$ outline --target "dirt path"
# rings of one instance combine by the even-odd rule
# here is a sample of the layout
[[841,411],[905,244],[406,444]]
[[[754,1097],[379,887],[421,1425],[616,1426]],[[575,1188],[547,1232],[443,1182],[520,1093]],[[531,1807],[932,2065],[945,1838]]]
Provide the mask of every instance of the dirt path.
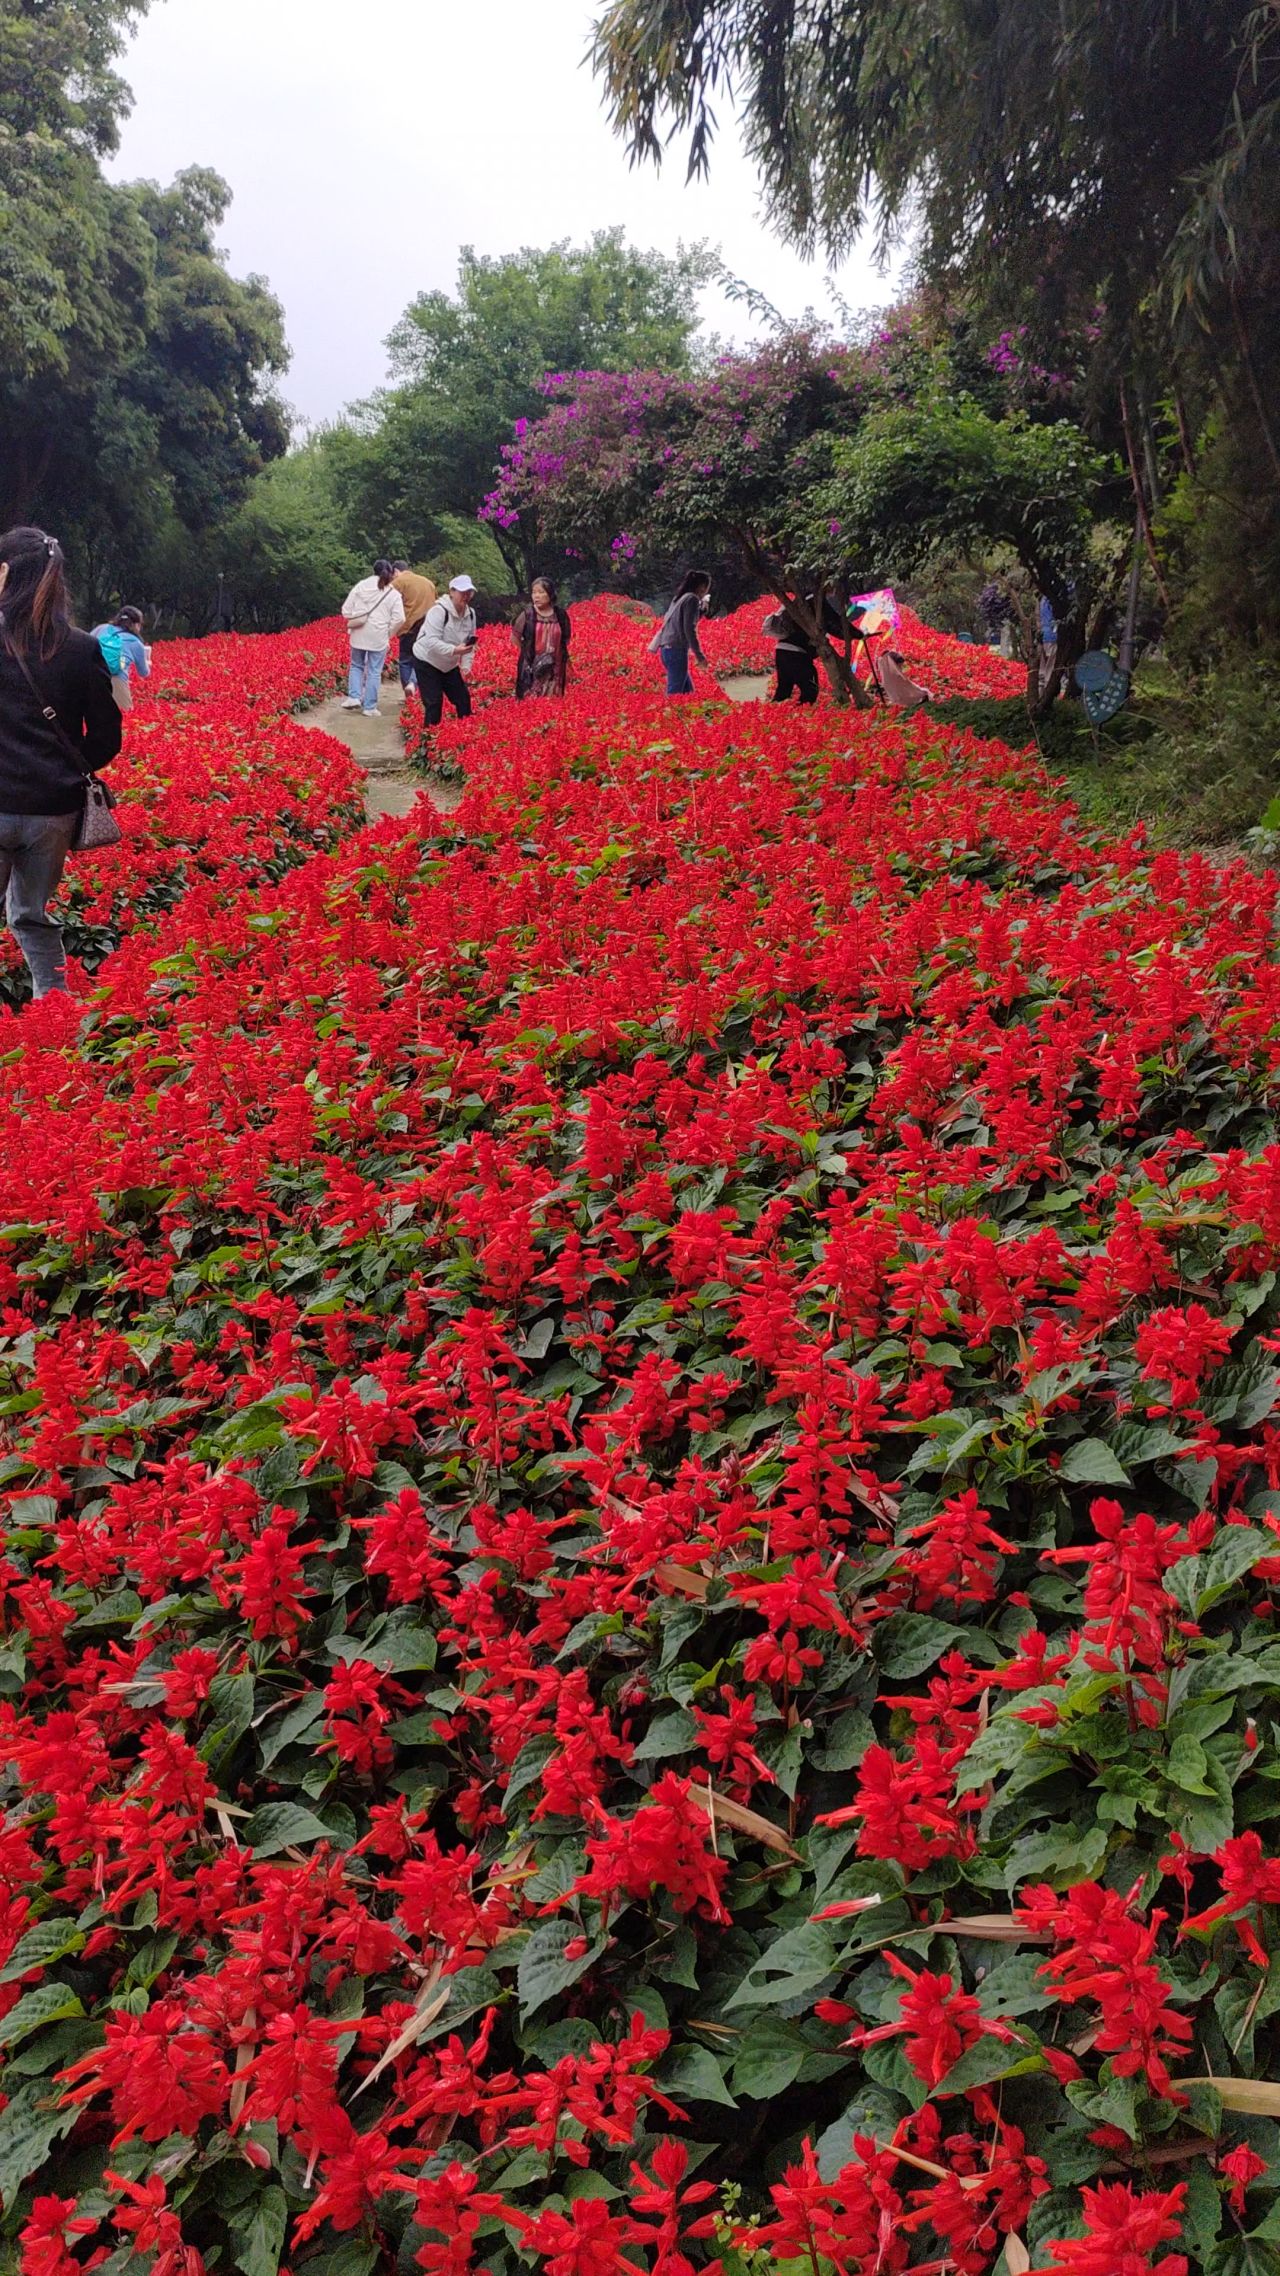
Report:
[[387,815],[408,816],[420,794],[425,794],[437,811],[450,814],[460,804],[461,788],[435,784],[410,771],[406,762],[399,719],[403,693],[396,683],[384,682],[380,692],[380,709],[376,718],[343,709],[342,697],[336,696],[298,715],[301,725],[329,733],[348,747],[365,774],[365,807],[369,821]]
[[767,699],[773,683],[772,675],[768,673],[734,673],[720,679],[721,691],[733,701],[750,702]]

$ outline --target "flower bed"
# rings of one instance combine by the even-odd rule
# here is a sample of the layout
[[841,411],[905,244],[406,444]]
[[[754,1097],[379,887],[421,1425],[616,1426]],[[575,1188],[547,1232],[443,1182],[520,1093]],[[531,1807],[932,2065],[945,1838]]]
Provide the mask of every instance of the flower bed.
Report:
[[437,837],[389,820],[277,876],[199,886],[110,958],[84,1034],[41,1009],[14,1028],[0,1117],[6,1546],[0,1753],[13,1766],[2,1885],[0,2188],[27,2276],[69,2276],[105,2251],[179,2271],[614,2276],[908,2276],[1270,2271],[1277,2137],[1275,1626],[1280,1150],[1270,1143],[1280,1003],[1270,924],[1274,880],[1088,840],[1044,776],[1003,748],[918,722],[656,699],[651,662],[592,605],[564,705],[496,701],[439,746],[466,753],[472,787]]
[[[106,777],[119,796],[120,846],[70,863],[60,901],[71,956],[92,971],[119,941],[126,927],[147,926],[201,883],[206,889],[202,907],[214,906],[222,895],[277,878],[348,833],[362,817],[359,772],[343,746],[292,723],[286,714],[333,684],[346,648],[340,619],[294,633],[259,637],[231,636],[157,644],[152,682],[138,684],[135,708],[126,718],[124,749]],[[0,1000],[18,1002],[26,993],[25,968],[7,932],[0,961]]]
[[[889,642],[904,658],[908,674],[938,699],[1007,697],[1026,693],[1026,669],[987,647],[966,643],[934,630],[904,605],[899,626]],[[708,618],[703,629],[703,643],[713,668],[722,675],[772,672],[775,644],[764,636],[762,627],[771,605],[765,600],[756,600],[725,616]]]

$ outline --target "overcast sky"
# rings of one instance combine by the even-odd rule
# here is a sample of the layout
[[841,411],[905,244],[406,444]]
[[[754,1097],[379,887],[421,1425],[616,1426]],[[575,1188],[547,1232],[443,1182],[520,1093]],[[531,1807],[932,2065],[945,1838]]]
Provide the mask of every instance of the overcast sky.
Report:
[[[680,239],[717,242],[728,265],[790,316],[811,305],[832,314],[822,266],[806,267],[762,227],[756,183],[730,126],[716,146],[709,184],[686,185],[681,160],[633,171],[605,122],[594,80],[581,64],[597,0],[453,0],[449,3],[365,10],[348,0],[154,0],[123,65],[136,97],[114,173],[167,181],[183,166],[202,162],[223,174],[235,196],[222,236],[235,273],[263,273],[284,304],[293,362],[284,391],[303,419],[323,421],[385,380],[385,335],[417,291],[452,285],[462,243],[494,255],[622,223],[632,243],[674,251]],[[866,255],[845,264],[836,281],[852,307],[885,305],[893,287]],[[729,338],[750,336],[751,318],[713,291],[706,298],[706,320]]]

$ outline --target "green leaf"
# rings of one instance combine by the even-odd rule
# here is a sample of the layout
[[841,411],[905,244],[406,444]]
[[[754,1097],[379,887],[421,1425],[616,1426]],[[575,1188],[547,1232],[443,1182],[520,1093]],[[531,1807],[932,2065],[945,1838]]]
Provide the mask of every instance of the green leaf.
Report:
[[513,1762],[504,1798],[504,1811],[509,1813],[511,1802],[530,1786],[541,1783],[542,1774],[547,1764],[560,1749],[561,1742],[554,1733],[544,1733],[529,1739],[520,1749]]
[[853,2161],[853,2135],[869,2135],[884,2141],[891,2140],[908,2108],[907,2099],[882,2086],[869,2082],[861,2087],[838,2119],[820,2135],[814,2145],[815,2155],[821,2177],[828,2182],[834,2181],[841,2168]]
[[842,1711],[828,1729],[824,1743],[811,1752],[810,1759],[816,1769],[829,1773],[846,1771],[859,1765],[869,1746],[874,1743],[874,1727],[867,1713],[861,1707],[851,1707]]
[[995,1716],[969,1747],[956,1771],[956,1793],[964,1793],[986,1784],[1002,1771],[1012,1769],[1037,1744],[1032,1728],[1012,1713]]
[[993,2035],[985,2034],[956,2060],[933,2092],[939,2095],[949,2095],[988,2084],[1016,2073],[1042,2069],[1038,2040],[1029,2035],[1027,2043],[1006,2044]]
[[1212,1794],[1215,1790],[1207,1781],[1208,1764],[1204,1749],[1196,1738],[1185,1732],[1173,1737],[1165,1767],[1165,1774],[1171,1784],[1188,1793],[1203,1796]]
[[691,1713],[683,1708],[655,1718],[633,1752],[637,1761],[662,1759],[687,1752],[695,1747],[697,1739],[697,1726]]
[[517,1971],[517,1989],[523,2017],[527,2017],[568,1988],[590,1969],[606,1949],[608,1939],[602,1935],[588,1942],[584,1952],[574,1959],[566,1958],[566,1946],[582,1937],[584,1932],[576,1921],[554,1918],[539,1924],[533,1931],[520,1956]]
[[31,2032],[62,2018],[81,2016],[84,2011],[79,1998],[66,1986],[53,1981],[35,1987],[24,1995],[0,2022],[0,2046],[14,2045]]
[[964,1644],[970,1631],[927,1615],[905,1613],[893,1615],[876,1630],[876,1650],[880,1665],[886,1674],[897,1679],[914,1678],[935,1664],[948,1650]]
[[1099,1485],[1126,1485],[1130,1483],[1128,1474],[1106,1442],[1098,1438],[1089,1437],[1074,1442],[1064,1455],[1058,1474],[1059,1478],[1072,1483]]
[[739,2044],[732,2067],[732,2082],[735,2093],[757,2100],[767,2100],[786,2091],[796,2080],[810,2051],[796,2025],[767,2012],[753,2019]]
[[1207,1855],[1214,1854],[1235,1832],[1234,1794],[1228,1776],[1214,1755],[1202,1750],[1208,1797],[1203,1799],[1197,1794],[1182,1795],[1176,1788],[1168,1794],[1169,1818],[1191,1848]]
[[318,1689],[310,1689],[262,1727],[258,1740],[263,1769],[269,1768],[286,1748],[309,1737],[323,1721],[324,1711],[323,1693]]
[[241,1838],[257,1857],[273,1856],[289,1847],[299,1847],[321,1841],[333,1841],[332,1833],[315,1814],[301,1805],[291,1802],[264,1804],[252,1814],[243,1829]]
[[220,1674],[212,1680],[209,1695],[212,1723],[198,1750],[214,1777],[220,1776],[230,1762],[239,1743],[252,1724],[255,1705],[254,1681],[251,1674],[246,1672],[233,1675]]
[[42,2079],[18,2088],[0,2114],[0,2199],[6,2212],[11,2211],[22,2184],[40,2171],[53,2144],[72,2129],[80,2114],[78,2108],[64,2109],[56,2107],[56,2090],[51,2094],[49,2081]]
[[236,2224],[233,2231],[235,2264],[244,2276],[277,2276],[288,2223],[288,2206],[284,2190],[273,2184],[263,2188],[255,2203],[248,2225]]
[[808,1921],[782,1935],[758,1957],[728,2001],[727,2008],[768,2005],[788,2001],[813,1988],[836,1970],[836,1951],[823,1925]]
[[46,1918],[34,1924],[20,1939],[4,1968],[0,1970],[0,1983],[15,1981],[32,1968],[47,1966],[68,1954],[80,1951],[86,1939],[70,1916]]
[[674,2099],[719,2104],[735,2110],[737,2105],[726,2085],[720,2065],[709,2049],[697,2044],[686,2044],[669,2053],[660,2066],[657,2079],[663,2091]]

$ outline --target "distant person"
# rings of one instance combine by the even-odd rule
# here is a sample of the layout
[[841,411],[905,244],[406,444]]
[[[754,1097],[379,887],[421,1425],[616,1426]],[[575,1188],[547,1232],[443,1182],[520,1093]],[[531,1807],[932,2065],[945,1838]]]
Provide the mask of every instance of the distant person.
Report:
[[95,627],[91,636],[98,642],[111,675],[114,696],[122,714],[131,711],[133,704],[132,674],[143,680],[149,679],[151,672],[151,652],[141,639],[144,622],[142,611],[135,606],[125,606],[118,611],[114,618]]
[[517,614],[512,627],[517,649],[516,698],[563,696],[565,689],[571,637],[571,620],[568,610],[560,604],[556,587],[550,579],[540,577],[532,582],[530,600]]
[[462,574],[451,579],[447,595],[428,609],[413,649],[417,678],[427,725],[435,728],[440,722],[446,697],[459,718],[469,717],[473,707],[468,683],[474,662],[477,637],[477,622],[471,596],[476,589],[470,575]]
[[406,607],[395,585],[391,561],[382,558],[375,563],[372,575],[355,584],[341,608],[349,630],[351,649],[348,695],[341,707],[345,710],[362,710],[366,716],[377,716],[381,673],[390,642],[403,623]]
[[1058,624],[1053,606],[1047,597],[1042,596],[1039,603],[1038,616],[1038,629],[1040,648],[1039,686],[1041,693],[1048,687],[1056,669],[1058,637]]
[[906,672],[904,656],[897,650],[885,650],[879,658],[878,668],[886,706],[914,710],[933,700],[930,691],[912,680]]
[[28,966],[36,1000],[67,987],[61,926],[47,913],[82,817],[88,778],[113,760],[122,746],[122,720],[105,657],[96,638],[72,628],[62,552],[56,540],[35,527],[17,527],[0,538],[0,888],[5,891],[8,922]]
[[398,664],[401,687],[406,690],[415,683],[413,644],[420,630],[427,611],[437,600],[437,588],[432,579],[411,569],[406,561],[393,561],[393,582],[404,603],[404,621],[398,636]]
[[[765,632],[776,640],[775,657],[776,680],[770,700],[781,703],[788,702],[795,694],[802,705],[816,704],[819,693],[816,642],[785,606],[766,619]],[[822,617],[823,628],[829,637],[842,635],[844,625],[832,603],[824,597]],[[804,595],[805,607],[812,612],[817,610],[817,597],[814,592]]]
[[694,693],[688,658],[691,653],[705,670],[711,670],[699,641],[699,622],[708,605],[711,586],[710,574],[702,571],[691,571],[682,580],[649,647],[649,652],[660,655],[666,676],[666,694],[670,696]]

